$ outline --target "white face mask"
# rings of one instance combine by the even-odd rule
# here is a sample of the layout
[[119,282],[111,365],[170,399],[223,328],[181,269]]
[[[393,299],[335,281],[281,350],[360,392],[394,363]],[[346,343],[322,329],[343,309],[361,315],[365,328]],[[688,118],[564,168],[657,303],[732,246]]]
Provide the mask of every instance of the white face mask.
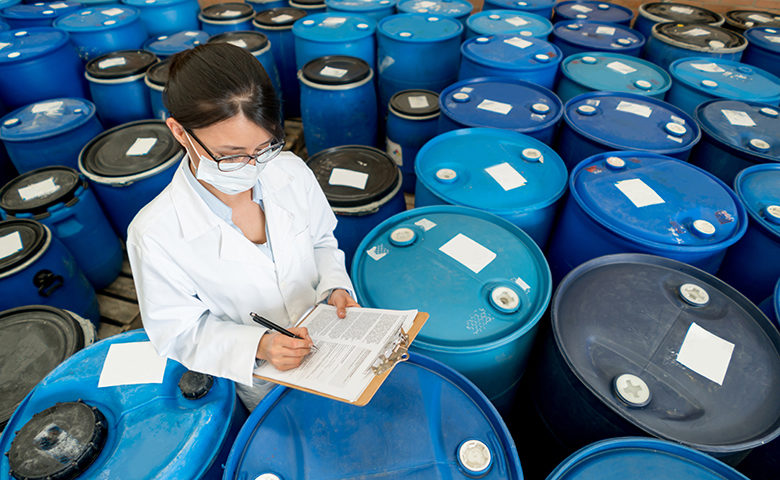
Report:
[[[199,155],[200,161],[196,171],[196,178],[210,184],[223,193],[230,195],[234,195],[248,190],[254,187],[256,184],[265,164],[254,164],[249,163],[237,170],[226,172],[219,170],[216,162],[203,155]],[[193,151],[197,152],[188,134],[185,133],[192,147]]]

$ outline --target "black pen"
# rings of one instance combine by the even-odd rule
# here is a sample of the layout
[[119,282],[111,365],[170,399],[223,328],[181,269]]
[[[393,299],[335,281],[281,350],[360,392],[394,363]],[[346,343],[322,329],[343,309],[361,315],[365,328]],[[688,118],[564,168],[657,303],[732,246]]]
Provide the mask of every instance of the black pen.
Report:
[[[267,328],[278,332],[288,337],[304,340],[303,338],[295,334],[263,317],[253,312],[250,312],[250,315],[255,322]],[[312,343],[312,349],[318,350],[316,346]]]

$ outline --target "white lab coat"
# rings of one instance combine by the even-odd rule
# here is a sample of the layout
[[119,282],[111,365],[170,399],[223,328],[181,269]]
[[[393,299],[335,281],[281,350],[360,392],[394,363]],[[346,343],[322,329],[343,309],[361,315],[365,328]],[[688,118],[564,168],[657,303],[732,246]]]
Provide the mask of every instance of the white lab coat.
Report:
[[179,168],[163,192],[140,211],[129,227],[127,247],[139,300],[140,310],[145,330],[159,354],[169,357],[196,371],[230,379],[251,387],[257,347],[265,329],[252,321],[248,312],[253,311],[283,326],[290,327],[314,304],[324,299],[333,287],[354,290],[344,267],[344,255],[333,236],[336,220],[314,175],[301,159],[289,152],[283,152],[266,166],[260,177],[264,206],[273,261],[237,230],[215,215],[193,189]]

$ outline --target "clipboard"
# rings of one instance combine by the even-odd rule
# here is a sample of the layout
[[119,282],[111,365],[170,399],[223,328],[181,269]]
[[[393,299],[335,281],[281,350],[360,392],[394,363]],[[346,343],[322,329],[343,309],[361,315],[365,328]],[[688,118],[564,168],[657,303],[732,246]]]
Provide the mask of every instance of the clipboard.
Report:
[[355,402],[351,402],[343,398],[330,395],[315,390],[253,374],[253,377],[323,397],[361,407],[367,405],[397,364],[409,359],[408,349],[428,319],[430,314],[423,312],[418,312],[409,331],[405,333],[401,327],[398,333],[379,356],[374,362],[371,367],[374,372],[374,377]]

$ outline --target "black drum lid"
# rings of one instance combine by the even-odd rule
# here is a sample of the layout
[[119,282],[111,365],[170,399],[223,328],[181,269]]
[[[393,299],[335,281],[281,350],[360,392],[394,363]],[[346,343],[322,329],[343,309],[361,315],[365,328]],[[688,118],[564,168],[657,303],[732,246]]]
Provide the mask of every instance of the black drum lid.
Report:
[[314,7],[321,6],[319,5],[325,6],[325,1],[323,0],[292,0],[292,3],[308,7]]
[[[642,8],[649,14],[666,19],[668,21],[703,24],[717,23],[721,20],[721,16],[715,12],[695,5],[680,3],[655,2],[647,4]],[[684,13],[688,9],[693,11],[690,13]]]
[[2,430],[18,405],[32,388],[63,361],[85,346],[82,328],[67,312],[50,306],[34,305],[14,308],[0,313],[0,398],[0,430]]
[[265,48],[269,43],[266,35],[262,33],[254,31],[232,31],[216,35],[209,38],[208,43],[228,43],[248,50],[251,52],[256,52]]
[[128,77],[145,73],[151,65],[155,64],[160,59],[154,54],[144,50],[123,50],[121,51],[112,52],[89,61],[86,66],[87,73],[92,77],[98,79],[116,79]]
[[346,85],[358,82],[367,78],[371,73],[371,69],[367,62],[359,58],[349,56],[337,55],[330,55],[317,58],[310,61],[305,64],[302,70],[304,79],[316,84],[327,85]]
[[[775,13],[767,11],[751,10],[733,10],[725,13],[726,23],[729,27],[734,27],[741,32],[754,27],[767,27],[780,28],[780,12]],[[750,17],[762,17],[758,20]],[[764,18],[768,20],[760,21]]]
[[172,56],[166,59],[152,66],[148,69],[146,74],[149,81],[150,82],[163,88],[166,84],[168,79]]
[[246,3],[220,3],[203,8],[201,12],[203,18],[215,21],[230,21],[255,14],[252,6]]
[[25,214],[38,215],[46,212],[48,208],[61,203],[66,203],[72,200],[79,186],[86,185],[86,182],[75,169],[63,166],[51,166],[37,169],[21,175],[12,180],[0,189],[0,208],[10,215]]
[[280,7],[266,10],[257,13],[254,18],[255,23],[262,26],[269,27],[282,27],[291,26],[298,20],[306,16],[307,14],[305,10],[289,7]]
[[[682,44],[697,47],[704,49],[712,49],[716,50],[733,48],[742,46],[746,44],[745,38],[738,33],[723,28],[702,24],[684,24],[670,22],[658,24],[654,27],[660,35]],[[698,35],[692,35],[687,33],[697,29],[708,32],[706,34]],[[717,42],[723,44],[716,47],[710,42]]]
[[425,117],[439,113],[439,95],[433,91],[418,89],[411,90],[405,90],[398,92],[391,97],[390,102],[390,106],[392,110],[406,116],[417,117]]
[[160,120],[142,120],[121,125],[104,132],[89,142],[81,152],[81,163],[86,171],[92,174],[104,177],[125,177],[143,173],[153,169],[167,162],[176,156],[183,149],[171,133],[164,121]]
[[[12,248],[15,243],[21,242],[21,249],[15,252],[10,254],[5,251],[0,251],[0,278],[6,273],[18,267],[37,255],[44,246],[50,239],[51,232],[41,224],[35,221],[26,219],[14,219],[0,222],[0,240],[5,248]],[[4,296],[12,293],[7,292],[2,292]]]
[[[599,400],[627,420],[654,435],[708,451],[732,452],[757,446],[780,433],[780,335],[758,308],[735,290],[713,276],[686,264],[673,260],[644,254],[619,254],[597,258],[577,267],[559,285],[551,306],[552,327],[557,346],[570,369]],[[734,345],[722,385],[677,360],[687,341],[693,324]],[[613,382],[623,374],[635,375],[645,382],[650,392],[649,404],[643,407],[627,405],[614,391]],[[707,295],[682,295],[681,286],[692,284],[704,290],[709,298],[706,304],[696,307],[689,299],[701,302]],[[703,362],[718,361],[706,356],[713,350],[707,348]]]
[[[309,158],[306,163],[314,173],[331,207],[358,207],[382,200],[395,189],[400,181],[399,169],[393,160],[383,152],[373,147],[355,145],[334,147],[320,152]],[[335,185],[331,183],[331,177],[334,169],[342,169],[354,176],[352,172],[356,172],[368,175],[364,189],[353,186],[340,185],[338,180],[334,180]]]

